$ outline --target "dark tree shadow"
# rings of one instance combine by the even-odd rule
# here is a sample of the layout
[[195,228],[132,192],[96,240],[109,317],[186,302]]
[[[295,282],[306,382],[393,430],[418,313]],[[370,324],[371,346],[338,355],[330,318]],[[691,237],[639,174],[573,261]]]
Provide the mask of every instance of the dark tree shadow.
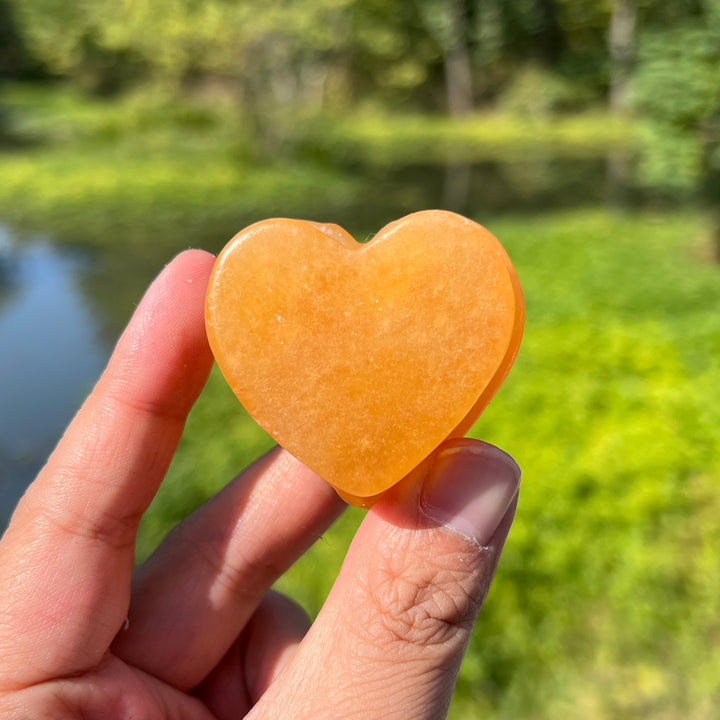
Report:
[[720,109],[718,109],[712,118],[704,126],[704,169],[701,187],[702,198],[709,212],[710,222],[711,243],[715,260],[720,263]]
[[31,54],[25,44],[12,12],[6,0],[0,0],[0,148],[27,145],[28,141],[13,132],[11,115],[3,100],[3,83],[9,80],[28,80],[46,78],[47,74],[42,65]]

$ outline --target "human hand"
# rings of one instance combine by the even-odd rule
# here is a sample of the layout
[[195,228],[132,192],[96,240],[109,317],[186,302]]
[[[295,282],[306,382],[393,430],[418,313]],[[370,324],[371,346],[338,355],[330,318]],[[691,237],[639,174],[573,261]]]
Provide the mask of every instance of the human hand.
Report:
[[166,472],[189,411],[213,364],[204,333],[203,302],[213,257],[198,250],[179,255],[153,283],[120,340],[107,369],[33,485],[22,499],[0,544],[0,717],[20,720],[44,718],[209,720],[302,718],[433,719],[444,718],[470,632],[493,575],[515,508],[520,473],[511,458],[489,445],[469,440],[452,440],[370,510],[353,541],[337,581],[312,628],[298,606],[269,586],[335,519],[344,506],[327,484],[281,449],[273,449],[177,527],[133,576],[134,546],[138,523]]

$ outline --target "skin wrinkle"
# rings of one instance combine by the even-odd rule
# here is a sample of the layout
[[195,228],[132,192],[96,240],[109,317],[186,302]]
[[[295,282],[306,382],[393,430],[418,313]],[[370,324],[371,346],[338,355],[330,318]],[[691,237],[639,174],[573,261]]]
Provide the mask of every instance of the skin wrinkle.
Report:
[[[285,693],[285,703],[293,702],[293,720],[325,720],[329,718],[341,718],[345,720],[374,720],[381,717],[385,720],[407,720],[411,718],[444,718],[443,710],[427,715],[428,707],[446,708],[450,698],[457,663],[445,663],[428,666],[427,660],[410,654],[406,658],[369,657],[355,645],[344,646],[343,673],[339,676],[332,652],[336,642],[335,632],[325,636],[327,666],[312,662],[301,665],[292,676],[292,694]],[[265,708],[257,718],[277,717]],[[320,710],[313,699],[321,691],[323,700]],[[322,682],[318,687],[318,679],[332,677],[332,685]],[[283,699],[272,704],[270,709],[284,706]],[[255,720],[256,716],[251,712],[245,720]],[[349,628],[339,628],[338,632],[345,633]],[[438,692],[444,686],[451,688]],[[361,637],[360,633],[355,633],[354,637]]]
[[110,417],[114,417],[119,407],[124,409],[132,416],[143,418],[147,415],[150,422],[159,421],[164,424],[184,426],[187,414],[187,408],[174,406],[160,399],[148,397],[137,397],[132,393],[117,386],[121,384],[116,381],[110,383],[110,387],[104,393],[102,405],[107,407],[101,407],[100,412],[107,412]]
[[[104,396],[118,368],[123,366],[134,383],[133,396],[167,398],[167,407],[190,406],[211,363],[209,351],[202,357],[203,340],[201,296],[197,296],[195,319],[185,312],[181,322],[171,321],[172,327],[185,327],[183,346],[165,332],[156,332],[153,355],[149,357],[147,345],[139,356],[127,356],[129,341],[138,336],[136,323],[131,322],[114,356],[126,360],[111,364],[36,481],[21,502],[6,537],[4,548],[23,547],[22,556],[38,559],[38,553],[50,551],[47,558],[27,569],[28,583],[43,591],[35,600],[35,618],[39,618],[51,603],[57,602],[58,618],[45,632],[42,624],[28,630],[20,645],[25,656],[43,642],[42,663],[49,675],[51,666],[79,667],[72,654],[82,656],[85,665],[90,657],[85,646],[96,642],[98,633],[109,640],[117,631],[114,623],[126,615],[127,592],[113,592],[114,585],[130,575],[133,559],[132,544],[127,541],[130,527],[134,525],[155,491],[152,476],[164,475],[176,438],[167,436],[179,434],[181,424],[154,422],[154,416],[133,411],[131,402],[108,401]],[[161,309],[169,294],[148,292],[143,307]],[[4,596],[16,606],[23,601],[15,578]],[[84,633],[69,645],[66,640],[71,627],[94,628],[90,638]],[[37,662],[25,664],[26,679],[42,678]],[[183,357],[183,366],[191,361],[195,369],[184,379],[175,359]],[[106,580],[89,597],[87,589],[93,574]],[[65,581],[47,586],[48,571],[56,570]],[[85,570],[72,559],[79,554],[93,559]],[[96,621],[110,616],[113,626],[105,631]],[[83,606],[71,600],[79,593],[87,596]],[[35,537],[34,550],[27,547],[28,530]],[[159,360],[158,346],[167,351],[163,361]],[[161,424],[160,439],[152,431]],[[158,328],[163,319],[162,313],[157,313]],[[166,278],[163,286],[177,285]],[[101,560],[106,557],[116,558],[111,563]],[[12,565],[17,565],[17,559],[9,558]],[[166,307],[165,317],[172,318]],[[150,482],[139,482],[149,476]]]
[[[177,444],[185,422],[183,413],[179,409],[163,410],[162,403],[137,399],[119,398],[110,395],[95,410],[95,416],[99,416],[101,425],[106,417],[109,423],[117,426],[119,417],[127,419],[120,427],[126,427],[126,434],[115,436],[109,444],[106,437],[94,440],[93,445],[103,442],[105,447],[100,446],[99,452],[93,448],[93,454],[107,455],[107,457],[78,458],[78,464],[91,463],[98,467],[107,467],[109,476],[124,476],[137,464],[137,460],[129,460],[125,458],[142,456],[142,466],[137,470],[145,474],[164,474],[169,466],[171,456]],[[135,447],[144,448],[137,453],[128,451]],[[97,431],[98,436],[105,435],[101,426]],[[146,428],[153,428],[155,434],[149,435]]]
[[239,548],[234,549],[232,562],[230,562],[228,549],[233,543],[232,532],[230,538],[222,534],[215,533],[203,543],[192,542],[193,538],[189,536],[182,543],[192,555],[196,556],[206,568],[206,575],[213,580],[208,586],[207,597],[213,601],[213,605],[223,605],[227,602],[226,595],[238,600],[255,602],[260,589],[270,584],[274,578],[279,576],[283,570],[269,562],[243,557]]
[[[79,653],[79,649],[89,646],[96,635],[112,637],[118,628],[99,621],[95,610],[102,602],[109,589],[94,587],[90,579],[98,562],[98,544],[95,538],[83,532],[73,532],[57,525],[57,516],[43,513],[42,507],[33,514],[30,522],[39,524],[40,528],[32,534],[34,540],[26,550],[25,561],[18,564],[31,579],[37,574],[36,553],[49,546],[58,550],[71,548],[70,555],[74,557],[80,554],[87,558],[87,565],[84,569],[73,565],[70,576],[64,556],[49,556],[41,563],[44,568],[42,575],[44,583],[39,589],[42,594],[36,600],[32,615],[24,618],[23,628],[34,636],[51,638],[51,642],[44,646],[43,662],[36,658],[32,664],[35,672],[42,670],[47,675],[51,674],[50,668],[60,665],[74,667],[76,672],[81,672],[92,666],[97,658]],[[55,642],[56,631],[69,623],[76,629],[71,641]],[[6,610],[25,601],[26,596],[12,592]],[[27,683],[3,678],[3,684],[7,689],[27,687]],[[62,544],[48,539],[48,535],[64,539]],[[21,575],[16,575],[17,588],[24,585]],[[31,646],[24,652],[36,652]],[[79,664],[72,658],[82,658]],[[69,545],[66,538],[70,532]],[[130,572],[130,562],[126,570]]]
[[[78,479],[84,478],[87,474],[86,465],[103,469],[97,473],[98,478],[107,478],[118,472],[117,463],[121,462],[121,467],[128,463],[122,454],[128,444],[125,438],[129,436],[129,432],[113,433],[108,443],[109,428],[113,427],[115,419],[112,413],[90,400],[81,408],[81,414],[87,414],[88,418],[83,432],[71,425],[63,439],[72,443],[72,451],[60,455],[53,453],[39,478],[43,484],[48,482],[55,486],[63,487],[66,483],[69,487],[76,487]],[[35,488],[31,485],[31,491]]]
[[137,527],[141,516],[140,512],[119,516],[93,508],[92,513],[82,512],[73,512],[65,505],[51,510],[48,506],[36,508],[34,522],[37,523],[38,532],[73,537],[79,540],[88,541],[91,547],[96,541],[113,550],[125,550],[134,546]]
[[[163,685],[141,671],[125,665],[111,654],[107,654],[94,670],[79,677],[70,675],[26,688],[21,697],[27,697],[25,705],[33,708],[33,713],[18,717],[24,720],[70,720],[131,720],[215,720],[199,701],[192,701],[193,709],[191,715],[181,709],[188,705],[187,699],[174,689]],[[127,686],[124,682],[130,683],[133,692],[127,692]],[[39,705],[32,700],[35,695],[39,696]],[[119,671],[120,677],[114,676]]]
[[[368,613],[354,619],[355,626],[348,626],[346,616],[342,611],[351,590],[346,585],[346,591],[335,599],[333,616],[339,628],[331,636],[350,632],[351,644],[345,651],[346,660],[349,651],[358,658],[356,671],[346,665],[342,677],[352,674],[353,686],[348,688],[336,684],[338,677],[337,669],[332,667],[326,669],[333,681],[332,704],[339,712],[325,715],[348,718],[381,717],[385,720],[404,720],[409,717],[428,720],[445,717],[462,656],[475,616],[476,607],[468,606],[467,627],[443,644],[430,646],[427,653],[409,637],[396,638],[390,646],[378,647],[368,640],[366,630],[373,620]],[[456,571],[443,578],[452,586],[460,579],[460,597],[465,594],[478,603],[484,598],[494,571],[498,555],[515,509],[515,499],[486,550],[480,548],[445,528],[426,528],[414,531],[403,541],[404,530],[398,528],[381,530],[383,537],[377,537],[377,525],[365,538],[360,555],[353,557],[352,567],[368,568],[363,579],[373,572],[378,560],[371,550],[384,547],[405,548],[399,555],[384,556],[390,568],[412,564],[410,549],[416,549],[420,560],[425,555],[447,558],[449,567],[455,565]],[[350,699],[350,692],[357,693],[356,680],[367,693],[354,702]],[[387,692],[393,689],[398,699],[392,707],[387,703]],[[352,597],[357,611],[363,604],[363,595],[358,598],[356,590]],[[461,553],[465,560],[461,563],[454,563],[455,553]],[[316,714],[309,712],[303,718],[316,718]],[[355,706],[363,709],[354,714]]]
[[[375,718],[372,708],[386,708],[382,718],[390,718],[400,710],[402,718],[411,718],[415,715],[410,711],[412,706],[422,708],[426,699],[425,684],[430,673],[423,673],[422,664],[404,664],[394,663],[386,665],[387,671],[385,682],[378,682],[377,665],[374,672],[368,673],[362,684],[357,684],[357,675],[352,681],[358,692],[358,701],[353,712],[353,705],[347,701],[347,696],[344,692],[335,702],[335,712],[327,714],[327,717],[341,718],[366,717]],[[413,700],[408,703],[408,688],[412,689]],[[422,685],[416,682],[421,672],[424,676]]]
[[[372,619],[366,627],[367,635],[373,645],[384,651],[394,643],[408,644],[424,652],[434,652],[436,647],[457,644],[459,635],[467,634],[481,603],[483,593],[475,576],[482,563],[476,547],[468,542],[465,551],[458,549],[459,544],[454,538],[442,537],[445,531],[441,529],[420,530],[409,536],[400,534],[404,547],[400,548],[395,544],[392,554],[375,558],[367,576],[360,580],[362,592],[372,610]],[[437,552],[433,557],[422,550],[429,545],[430,538],[422,537],[423,532],[438,535]],[[448,570],[447,567],[458,563],[460,552],[466,556],[463,570]],[[452,555],[451,563],[445,558]],[[443,543],[447,550],[441,551]],[[453,648],[445,648],[449,653]]]
[[[175,435],[181,432],[183,421],[178,417],[137,410],[130,402],[112,399],[90,405],[83,409],[89,411],[91,430],[80,437],[74,450],[66,460],[50,460],[42,474],[54,485],[54,492],[64,486],[72,490],[84,486],[80,481],[86,473],[85,467],[103,468],[103,472],[97,472],[92,482],[98,483],[102,482],[106,489],[101,497],[112,505],[112,497],[106,490],[111,487],[124,493],[127,474],[133,471],[137,461],[130,459],[134,454],[128,450],[138,447],[143,458],[142,466],[136,470],[143,473],[164,472],[169,462],[168,457],[177,443]],[[156,437],[150,437],[146,429],[160,425],[166,426]],[[109,434],[107,428],[119,426],[125,428],[124,432]],[[127,422],[117,422],[125,416]],[[121,478],[121,482],[114,482],[114,478]]]
[[[138,425],[132,425],[126,438],[116,438],[110,453],[97,443],[92,443],[88,452],[81,452],[67,463],[52,467],[53,502],[39,507],[35,504],[33,512],[42,514],[56,526],[67,531],[72,536],[81,536],[97,540],[115,549],[127,548],[134,545],[136,529],[146,505],[150,501],[152,488],[148,489],[146,500],[122,512],[118,512],[115,496],[126,492],[125,483],[116,479],[134,470],[128,463],[113,462],[113,457],[124,457],[125,448],[136,444],[132,437],[138,430]],[[103,485],[103,493],[83,503],[67,501],[75,496],[83,484],[78,477],[84,473],[80,469],[88,456],[92,456],[91,463],[106,463],[112,470],[104,477],[95,477],[92,482]],[[151,449],[143,453],[151,459],[136,471],[145,472],[147,468],[165,464],[162,460],[165,448],[144,438],[140,429],[140,440]],[[109,455],[104,461],[97,455]]]
[[[454,678],[454,669],[444,666],[428,668],[416,663],[408,665],[404,672],[400,673],[395,664],[393,681],[375,692],[377,699],[374,703],[376,707],[387,707],[388,711],[383,716],[383,720],[406,720],[407,718],[426,717],[430,705],[436,707],[440,705],[444,711],[449,703],[451,693],[439,689],[455,684],[448,677]],[[444,712],[434,713],[432,717],[445,717]],[[367,717],[367,713],[358,713],[359,717]],[[341,712],[335,717],[342,717]],[[422,682],[417,681],[422,676]]]

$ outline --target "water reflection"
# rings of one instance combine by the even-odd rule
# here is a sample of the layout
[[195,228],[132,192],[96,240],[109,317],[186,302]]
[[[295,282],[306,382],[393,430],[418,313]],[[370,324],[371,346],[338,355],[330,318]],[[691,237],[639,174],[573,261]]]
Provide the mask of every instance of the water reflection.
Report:
[[607,188],[607,161],[604,156],[577,158],[560,158],[549,156],[509,161],[451,162],[440,164],[416,163],[383,167],[353,166],[352,171],[361,180],[363,202],[340,211],[340,217],[333,219],[349,229],[357,228],[369,232],[376,231],[384,224],[406,213],[429,208],[442,208],[455,211],[483,222],[496,215],[544,212],[548,210],[603,205],[609,200]]
[[0,224],[0,377],[0,528],[4,527],[17,500],[42,465],[64,428],[104,365],[109,350],[99,339],[96,320],[76,282],[85,260],[77,251],[60,250],[41,238],[17,240]]

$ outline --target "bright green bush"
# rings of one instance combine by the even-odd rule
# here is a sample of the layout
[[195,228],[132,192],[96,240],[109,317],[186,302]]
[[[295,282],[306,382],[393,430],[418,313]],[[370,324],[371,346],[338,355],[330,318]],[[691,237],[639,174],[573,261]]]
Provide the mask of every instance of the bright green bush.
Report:
[[537,64],[529,64],[516,72],[502,92],[498,100],[498,106],[502,111],[515,115],[536,118],[545,118],[562,113],[582,110],[599,99],[592,96],[593,90],[589,90],[588,85],[569,80],[560,75]]
[[720,416],[715,389],[720,381],[717,269],[703,264],[693,250],[703,235],[702,225],[689,217],[614,217],[601,214],[583,214],[522,224],[512,221],[493,227],[509,246],[524,284],[528,305],[527,334],[516,369],[474,432],[514,452],[525,472],[519,512],[496,583],[472,641],[470,659],[462,671],[458,706],[490,697],[490,717],[709,718],[720,689],[713,670],[718,658],[711,639],[717,627],[716,602],[720,576],[712,558],[720,540],[719,500]]

